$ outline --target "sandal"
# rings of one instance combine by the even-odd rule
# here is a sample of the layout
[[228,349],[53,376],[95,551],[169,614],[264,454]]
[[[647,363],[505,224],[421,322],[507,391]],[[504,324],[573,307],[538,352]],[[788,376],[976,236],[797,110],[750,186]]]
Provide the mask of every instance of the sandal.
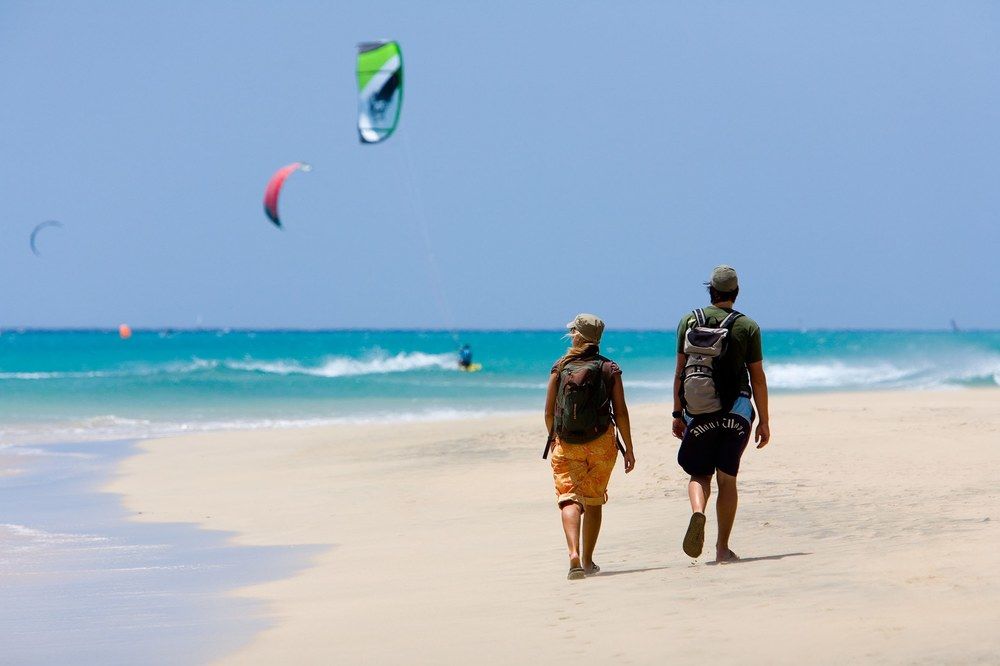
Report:
[[693,558],[699,557],[702,552],[704,543],[704,535],[706,518],[704,514],[700,512],[696,512],[692,514],[683,542],[683,551],[689,556]]

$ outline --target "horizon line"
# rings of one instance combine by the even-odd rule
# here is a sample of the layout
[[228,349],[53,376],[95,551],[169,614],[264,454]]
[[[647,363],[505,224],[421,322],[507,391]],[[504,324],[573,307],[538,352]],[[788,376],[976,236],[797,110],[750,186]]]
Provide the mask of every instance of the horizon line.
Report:
[[[433,333],[449,334],[470,333],[537,332],[549,333],[563,331],[563,327],[547,328],[530,327],[499,328],[477,327],[463,328],[417,327],[323,327],[267,326],[263,327],[233,326],[129,326],[133,333],[157,333],[168,332],[191,333],[203,332],[270,333],[333,333],[366,332]],[[779,327],[762,329],[774,332],[809,333],[816,332],[851,332],[964,333],[968,332],[985,333],[1000,333],[1000,328],[965,328],[956,330],[948,327],[935,328],[863,327]],[[40,326],[0,326],[0,335],[7,333],[69,333],[73,332],[110,333],[118,334],[119,327],[73,326],[56,327]],[[676,333],[676,328],[634,327],[613,328],[608,332],[657,333]]]

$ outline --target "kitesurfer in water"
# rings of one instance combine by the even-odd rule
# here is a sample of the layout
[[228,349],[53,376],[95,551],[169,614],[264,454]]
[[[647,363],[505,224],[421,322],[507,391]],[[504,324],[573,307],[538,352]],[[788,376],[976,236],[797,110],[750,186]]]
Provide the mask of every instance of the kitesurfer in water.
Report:
[[472,366],[472,351],[469,344],[464,344],[459,351],[458,360],[459,365],[462,369],[467,370]]

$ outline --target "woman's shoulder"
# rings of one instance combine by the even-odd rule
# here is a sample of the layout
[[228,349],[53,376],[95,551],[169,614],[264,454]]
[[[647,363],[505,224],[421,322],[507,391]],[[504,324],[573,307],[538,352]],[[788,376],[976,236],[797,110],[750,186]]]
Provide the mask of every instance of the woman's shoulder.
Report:
[[613,360],[605,356],[601,355],[599,358],[604,362],[602,368],[603,372],[608,376],[619,375],[622,373],[621,367]]

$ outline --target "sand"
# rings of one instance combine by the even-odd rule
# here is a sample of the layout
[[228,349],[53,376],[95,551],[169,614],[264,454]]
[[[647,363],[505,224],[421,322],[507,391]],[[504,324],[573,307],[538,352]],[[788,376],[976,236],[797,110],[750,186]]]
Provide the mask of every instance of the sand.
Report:
[[[679,548],[690,512],[665,405],[631,408],[638,469],[626,477],[620,463],[614,474],[597,554],[603,573],[571,583],[548,464],[539,458],[544,431],[541,415],[402,426],[348,426],[301,430],[216,433],[146,442],[110,485],[139,521],[196,522],[207,528],[233,531],[237,544],[325,546],[312,567],[293,577],[234,592],[267,601],[273,624],[224,663],[406,664],[497,663],[701,664],[720,659],[748,663],[998,663],[1000,654],[1000,390],[772,396],[772,443],[764,450],[747,449],[740,475],[741,503],[731,544],[744,561],[722,566],[688,559]],[[709,515],[707,544],[715,537],[714,500]]]

